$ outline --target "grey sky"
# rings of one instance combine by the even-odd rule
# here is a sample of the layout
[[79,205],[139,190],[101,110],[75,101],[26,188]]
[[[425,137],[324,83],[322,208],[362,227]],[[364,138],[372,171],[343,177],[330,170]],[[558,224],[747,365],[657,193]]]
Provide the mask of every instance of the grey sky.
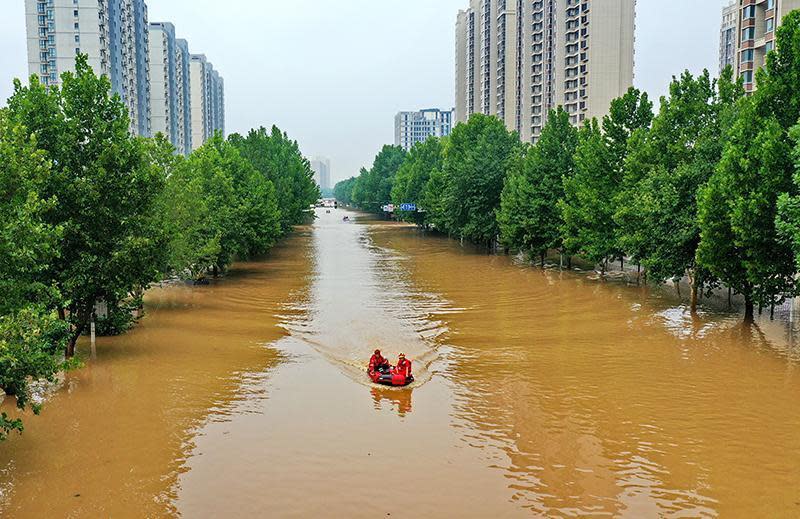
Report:
[[[468,5],[468,0],[224,0],[148,0],[150,21],[172,21],[179,36],[188,40],[191,52],[205,53],[225,78],[228,132],[244,132],[254,126],[275,124],[295,138],[308,158],[321,155],[330,157],[334,182],[358,173],[360,167],[369,165],[382,144],[393,142],[393,121],[396,111],[430,107],[451,108],[454,102],[454,26],[457,10]],[[698,72],[705,68],[717,73],[721,8],[728,0],[638,0],[636,43],[636,85],[656,97],[665,93],[670,78],[685,69]],[[27,76],[23,0],[2,0],[4,13],[0,21],[0,95],[3,104],[12,91],[12,78]]]

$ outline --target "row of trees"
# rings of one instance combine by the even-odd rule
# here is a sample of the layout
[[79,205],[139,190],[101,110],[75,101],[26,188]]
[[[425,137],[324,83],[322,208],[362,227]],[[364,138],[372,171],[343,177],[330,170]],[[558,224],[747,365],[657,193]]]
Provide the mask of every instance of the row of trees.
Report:
[[[77,339],[86,331],[98,302],[105,302],[116,325],[108,327],[110,332],[121,332],[132,320],[130,308],[137,306],[145,289],[155,281],[174,276],[196,280],[210,272],[216,275],[234,261],[265,253],[293,226],[310,218],[309,208],[320,196],[307,160],[302,156],[297,145],[276,128],[252,130],[247,136],[213,137],[187,158],[176,155],[173,147],[161,136],[151,139],[130,136],[128,113],[118,96],[111,96],[109,79],[96,76],[83,56],[77,57],[76,72],[62,75],[62,88],[42,86],[34,76],[27,87],[18,82],[6,108],[0,109],[0,336],[0,389],[15,396],[19,409],[30,404],[32,380],[51,379],[74,356]],[[19,419],[0,414],[0,439],[23,426]]]
[[755,307],[771,307],[798,293],[796,275],[800,266],[800,124],[800,11],[786,16],[777,36],[777,50],[768,55],[766,67],[757,74],[757,91],[748,97],[729,69],[713,80],[707,71],[696,77],[687,72],[674,79],[656,114],[646,93],[633,89],[614,101],[603,121],[589,120],[578,129],[570,124],[570,116],[560,107],[552,111],[536,145],[524,144],[496,118],[476,113],[467,123],[457,125],[448,139],[431,138],[415,146],[395,168],[396,160],[337,185],[336,198],[374,212],[384,203],[416,203],[424,211],[398,216],[483,245],[501,244],[507,248],[527,252],[544,263],[547,252],[581,256],[605,269],[610,261],[633,261],[644,267],[649,280],[657,282],[687,278],[691,288],[691,309],[695,312],[699,295],[723,284],[745,298],[745,319],[752,320]]

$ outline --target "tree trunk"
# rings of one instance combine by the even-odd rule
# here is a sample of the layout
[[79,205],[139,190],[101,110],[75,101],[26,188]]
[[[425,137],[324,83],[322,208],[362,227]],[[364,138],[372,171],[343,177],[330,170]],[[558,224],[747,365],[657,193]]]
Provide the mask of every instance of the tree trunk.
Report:
[[213,266],[212,273],[214,279],[218,278],[219,272],[218,266],[216,264]]
[[745,310],[744,319],[745,323],[750,324],[754,322],[754,304],[749,294],[745,294]]
[[775,304],[773,303],[770,308],[770,320],[774,320],[774,316]]
[[567,268],[570,270],[572,270],[572,257],[570,254],[567,258]]
[[636,277],[637,283],[637,287],[640,283],[641,279],[641,263],[637,263],[637,279]]
[[541,252],[540,255],[540,264],[541,268],[544,268],[545,266],[546,252]]
[[697,315],[698,299],[698,289],[697,284],[693,282],[691,285],[691,294],[690,307],[690,311],[692,315]]
[[732,308],[732,289],[730,286],[728,289],[728,309],[731,310]]
[[58,310],[58,316],[61,321],[66,320],[66,312],[64,308],[63,307],[59,307]]
[[620,268],[623,273],[624,273],[624,257],[620,257]]
[[680,282],[679,280],[675,280],[674,282],[674,286],[679,297],[681,297]]

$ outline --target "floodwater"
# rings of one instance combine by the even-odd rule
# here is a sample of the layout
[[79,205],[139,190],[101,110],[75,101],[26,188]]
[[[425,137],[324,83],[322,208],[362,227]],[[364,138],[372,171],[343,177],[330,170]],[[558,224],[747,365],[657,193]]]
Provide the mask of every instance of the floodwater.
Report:
[[[207,287],[162,287],[147,294],[145,320],[127,336],[98,339],[95,359],[82,344],[86,367],[67,374],[62,386],[49,395],[41,417],[26,416],[26,432],[0,445],[0,515],[11,517],[400,517],[800,517],[800,355],[783,326],[765,322],[745,329],[734,315],[710,311],[693,320],[679,300],[662,291],[596,280],[585,274],[528,268],[507,257],[490,256],[402,225],[375,221],[353,213],[320,211],[315,225],[299,232],[262,261],[237,265],[229,276]],[[414,360],[416,382],[406,390],[371,387],[362,369],[375,345],[394,357],[401,350]]]

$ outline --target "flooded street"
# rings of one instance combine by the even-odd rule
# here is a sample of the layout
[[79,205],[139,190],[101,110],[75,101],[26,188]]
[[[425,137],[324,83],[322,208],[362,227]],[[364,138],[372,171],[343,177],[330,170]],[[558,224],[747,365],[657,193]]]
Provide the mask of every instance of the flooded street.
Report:
[[[86,367],[67,374],[63,386],[50,396],[40,417],[26,416],[26,432],[0,445],[0,514],[4,517],[160,517],[164,516],[375,517],[795,517],[800,515],[800,356],[776,324],[744,328],[736,315],[707,313],[694,320],[680,302],[659,291],[591,279],[585,274],[527,268],[503,256],[490,256],[403,225],[376,221],[353,213],[319,210],[316,224],[295,234],[261,262],[236,265],[229,276],[207,287],[162,287],[147,294],[147,317],[127,336],[98,339],[96,359],[90,357],[87,343],[80,347]],[[413,360],[416,382],[405,390],[371,386],[363,370],[375,346],[394,361],[401,350]]]

